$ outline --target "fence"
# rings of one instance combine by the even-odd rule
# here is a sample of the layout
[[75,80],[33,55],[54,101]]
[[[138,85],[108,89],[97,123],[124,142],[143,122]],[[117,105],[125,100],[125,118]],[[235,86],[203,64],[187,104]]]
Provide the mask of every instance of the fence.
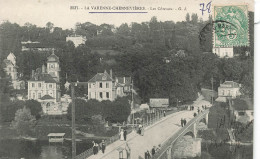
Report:
[[[156,112],[151,114],[148,116],[147,116],[146,120],[142,119],[143,123],[142,124],[144,128],[145,128],[152,125],[156,122],[160,120],[164,117],[164,112],[162,111],[156,111]],[[76,156],[76,159],[85,159],[90,156],[93,155],[93,151],[92,148],[89,149],[80,154]],[[119,135],[117,134],[113,136],[106,140],[106,145],[108,145],[118,140],[119,140]],[[165,113],[165,115],[169,115],[173,113],[180,111],[178,110],[170,110]],[[132,127],[131,129],[127,129],[127,134],[129,134],[133,131]],[[136,125],[133,125],[133,129],[134,127]]]

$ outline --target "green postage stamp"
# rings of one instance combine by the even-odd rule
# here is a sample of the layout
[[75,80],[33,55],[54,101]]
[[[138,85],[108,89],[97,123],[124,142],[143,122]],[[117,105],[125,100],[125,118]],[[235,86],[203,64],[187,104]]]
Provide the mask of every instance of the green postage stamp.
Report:
[[213,38],[214,46],[217,47],[223,47],[244,46],[249,46],[249,35],[248,29],[249,31],[248,20],[248,6],[246,5],[230,5],[225,6],[214,6],[214,12],[213,17],[214,15],[213,34]]

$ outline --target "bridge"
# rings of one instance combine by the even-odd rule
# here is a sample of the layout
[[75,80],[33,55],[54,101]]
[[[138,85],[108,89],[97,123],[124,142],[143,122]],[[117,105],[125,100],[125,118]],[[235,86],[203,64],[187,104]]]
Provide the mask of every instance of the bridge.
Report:
[[[161,150],[156,153],[152,158],[170,159],[172,155],[173,150],[173,146],[176,141],[183,136],[189,135],[196,139],[197,135],[197,127],[200,122],[207,124],[208,120],[208,115],[209,111],[205,110],[197,115],[196,117],[192,117],[195,111],[196,113],[197,107],[201,107],[201,105],[209,105],[209,102],[202,100],[204,99],[200,99],[192,105],[196,106],[195,107],[194,111],[186,110],[178,112],[168,115],[160,120],[156,121],[154,124],[150,125],[145,128],[144,136],[141,136],[134,131],[127,135],[127,141],[121,141],[117,139],[112,143],[107,146],[104,155],[101,151],[96,155],[91,155],[86,158],[91,159],[115,159],[119,158],[119,153],[126,148],[126,143],[128,144],[131,151],[130,155],[131,155],[130,159],[144,159],[144,154],[147,150],[151,150],[153,146],[157,146],[161,143]],[[180,123],[181,118],[185,118],[188,122],[184,127],[181,127],[181,121]],[[123,158],[126,158],[126,154],[123,151]],[[80,155],[76,158],[82,158]]]
[[[162,143],[162,147],[160,151],[155,154],[152,158],[153,159],[172,159],[174,158],[173,155],[174,152],[173,147],[177,140],[186,135],[190,135],[191,136],[195,139],[197,138],[197,127],[201,121],[207,125],[208,123],[208,117],[209,111],[208,109],[204,111],[196,117],[189,121],[184,127],[180,129],[174,134],[165,141]],[[199,147],[199,152],[201,148]],[[198,145],[200,146],[200,144]]]

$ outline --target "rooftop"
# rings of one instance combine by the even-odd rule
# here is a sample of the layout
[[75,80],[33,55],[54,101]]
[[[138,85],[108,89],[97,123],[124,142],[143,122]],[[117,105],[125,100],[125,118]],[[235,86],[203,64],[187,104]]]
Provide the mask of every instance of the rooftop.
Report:
[[54,54],[54,52],[47,58],[47,62],[59,62],[59,57]]
[[237,99],[233,99],[232,102],[232,106],[234,110],[252,110],[254,109],[253,100],[250,98],[235,98]]
[[49,132],[48,137],[54,137],[59,136],[57,137],[61,136],[64,136],[66,134],[64,133],[50,133]]
[[225,81],[224,83],[220,85],[220,87],[224,87],[226,86],[224,85],[229,86],[233,88],[239,88],[240,87],[239,84],[233,81]]
[[105,71],[104,73],[98,73],[92,78],[87,82],[105,81],[113,81],[112,77]]
[[53,78],[50,74],[44,73],[39,73],[41,74],[36,74],[28,81],[44,81],[46,83],[56,83],[58,82],[54,79]]
[[45,95],[41,98],[41,100],[52,99],[56,99],[54,98],[49,95]]

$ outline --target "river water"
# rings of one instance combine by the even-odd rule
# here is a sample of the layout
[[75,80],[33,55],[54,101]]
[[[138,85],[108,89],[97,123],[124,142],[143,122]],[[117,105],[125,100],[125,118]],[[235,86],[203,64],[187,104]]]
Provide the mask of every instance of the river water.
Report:
[[[19,158],[32,159],[70,159],[72,150],[71,141],[67,141],[65,140],[62,145],[62,143],[50,143],[46,140],[47,141],[32,141],[16,139],[10,139],[6,140],[0,140],[0,159],[6,159],[4,158],[13,159],[21,159]],[[77,155],[92,147],[92,140],[83,140],[85,141],[77,142],[76,147]],[[100,141],[94,140],[98,143]]]
[[[63,143],[50,143],[50,145],[48,141],[33,141],[13,139],[6,140],[0,140],[0,159],[18,159],[22,158],[29,159],[71,159],[71,141],[66,141],[62,144]],[[253,159],[253,145],[245,146],[231,146],[227,144],[210,144],[202,142],[201,148],[202,154],[202,158],[207,159]],[[88,149],[92,147],[92,140],[83,140],[85,141],[77,142],[76,148],[77,146],[77,155],[83,152]],[[97,143],[101,141],[95,140]]]
[[253,159],[253,145],[246,145],[248,146],[242,145],[238,146],[240,145],[231,146],[228,144],[222,143],[224,144],[211,144],[202,142],[201,145],[202,156],[206,157],[204,158],[207,159]]

